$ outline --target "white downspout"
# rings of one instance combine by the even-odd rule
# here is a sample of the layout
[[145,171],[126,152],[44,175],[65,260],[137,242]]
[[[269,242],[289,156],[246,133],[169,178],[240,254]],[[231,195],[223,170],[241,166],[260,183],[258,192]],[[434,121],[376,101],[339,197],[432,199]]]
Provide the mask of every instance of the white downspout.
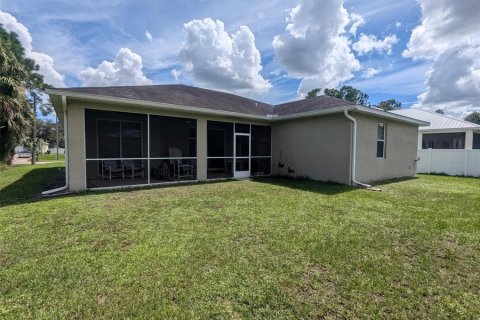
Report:
[[67,109],[66,96],[62,96],[62,106],[64,118],[64,145],[65,177],[65,186],[50,190],[42,192],[42,195],[47,196],[45,195],[50,195],[55,193],[63,191],[68,190],[69,186],[69,180],[68,159],[68,128]]
[[355,186],[361,186],[366,188],[370,188],[372,186],[367,184],[366,184],[356,181],[356,138],[357,124],[356,119],[351,116],[348,112],[348,110],[344,110],[344,115],[345,115],[347,119],[351,120],[353,124],[352,143],[352,154],[351,171],[351,175],[352,185]]

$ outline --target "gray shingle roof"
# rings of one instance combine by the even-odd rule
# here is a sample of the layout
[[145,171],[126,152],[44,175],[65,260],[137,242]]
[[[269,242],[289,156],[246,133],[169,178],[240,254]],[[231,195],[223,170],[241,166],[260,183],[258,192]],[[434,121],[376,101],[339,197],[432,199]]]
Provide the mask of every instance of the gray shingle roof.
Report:
[[280,115],[286,115],[328,109],[347,106],[351,105],[355,105],[354,103],[336,98],[328,96],[322,95],[322,96],[294,101],[277,105],[274,108],[274,113]]
[[268,104],[232,94],[200,88],[183,85],[150,85],[148,86],[125,86],[103,87],[91,87],[63,88],[58,90],[69,92],[107,96],[111,97],[132,99],[183,106],[187,106],[217,110],[257,115],[263,115],[272,114],[273,106]]
[[101,87],[88,87],[66,88],[58,89],[59,91],[66,92],[97,95],[111,97],[132,99],[183,106],[187,106],[255,115],[286,115],[327,109],[346,106],[355,104],[343,100],[327,96],[322,96],[280,104],[275,106],[251,99],[228,93],[183,85],[152,85],[148,86],[123,86]]

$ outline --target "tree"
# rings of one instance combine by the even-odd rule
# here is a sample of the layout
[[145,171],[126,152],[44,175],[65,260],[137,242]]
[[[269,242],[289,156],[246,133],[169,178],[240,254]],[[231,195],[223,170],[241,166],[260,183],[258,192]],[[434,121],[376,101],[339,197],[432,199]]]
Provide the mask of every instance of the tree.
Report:
[[[52,121],[48,120],[38,119],[37,122],[37,137],[48,143],[50,147],[56,147],[57,132],[56,123]],[[63,127],[59,125],[59,147],[63,148],[64,146],[63,131]]]
[[387,99],[389,100],[381,101],[377,106],[377,107],[384,110],[384,111],[388,111],[401,109],[402,103],[394,99]]
[[328,88],[324,90],[325,95],[331,96],[337,98],[352,102],[360,105],[367,106],[369,97],[368,94],[364,93],[361,91],[351,86],[343,86],[339,89],[328,89]]
[[[32,111],[25,94],[27,92],[30,97],[36,98],[40,96],[39,91],[51,86],[44,83],[43,78],[38,72],[39,67],[34,60],[30,59],[25,56],[25,51],[16,34],[12,32],[7,32],[0,23],[0,138],[0,161],[10,162],[13,154],[13,150],[16,145],[25,142],[31,126],[35,124],[33,120],[35,115]],[[33,142],[35,145],[35,138]]]
[[434,112],[436,113],[441,114],[443,115],[444,113],[443,109],[438,109]]
[[473,112],[464,118],[465,121],[468,121],[473,123],[478,124],[480,125],[480,112]]
[[320,94],[322,89],[320,88],[316,88],[314,89],[309,92],[308,93],[306,97],[307,99],[310,98],[316,97]]
[[26,136],[32,116],[30,108],[25,98],[25,81],[28,77],[28,72],[15,53],[19,49],[12,43],[18,40],[14,34],[6,32],[0,24],[0,160],[9,164],[11,161],[14,147],[18,144],[22,143]]

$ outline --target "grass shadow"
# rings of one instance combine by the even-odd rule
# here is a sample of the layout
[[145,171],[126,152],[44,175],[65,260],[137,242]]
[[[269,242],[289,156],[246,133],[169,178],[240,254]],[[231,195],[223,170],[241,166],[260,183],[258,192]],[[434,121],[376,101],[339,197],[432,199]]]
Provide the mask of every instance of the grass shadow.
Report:
[[[69,193],[45,197],[41,195],[41,192],[63,186],[66,182],[63,174],[60,179],[57,172],[60,168],[57,167],[53,168],[40,168],[32,170],[11,184],[0,190],[0,207],[7,207],[11,205],[16,205],[20,204],[37,202],[50,199],[53,197],[80,197],[89,194],[98,194],[119,193],[130,192],[138,190],[163,189],[166,188],[180,188],[193,185],[212,184],[233,182],[239,180],[233,179],[228,179],[212,181],[197,181],[178,183],[171,183],[163,185],[141,186],[132,186],[120,188],[104,189],[97,190],[93,189],[73,193]],[[64,168],[61,168],[64,174]]]
[[64,167],[54,167],[40,167],[29,170],[19,178],[14,180],[13,182],[0,189],[0,207],[4,207],[9,205],[23,203],[23,202],[41,198],[41,192],[51,189],[57,188],[65,184],[65,171]]
[[262,177],[254,178],[254,181],[261,183],[269,184],[304,191],[316,193],[324,195],[334,195],[352,191],[357,189],[351,186],[344,185],[332,182],[322,182],[313,180],[306,178],[298,178],[279,176],[273,176],[269,177]]
[[[64,168],[54,167],[47,167],[45,168],[36,168],[29,171],[18,179],[14,181],[0,190],[0,207],[6,207],[19,204],[36,202],[49,199],[41,196],[41,192],[59,187],[64,185]],[[273,185],[325,195],[334,195],[352,191],[357,189],[353,187],[330,182],[319,182],[306,178],[274,177],[257,177],[252,180],[256,182]],[[76,193],[61,195],[63,197],[77,197],[89,194],[103,194],[125,192],[129,192],[137,190],[162,189],[165,188],[180,188],[195,185],[210,184],[227,183],[239,181],[235,179],[225,179],[225,180],[190,182],[136,187],[135,186],[115,189],[93,190],[88,190]]]

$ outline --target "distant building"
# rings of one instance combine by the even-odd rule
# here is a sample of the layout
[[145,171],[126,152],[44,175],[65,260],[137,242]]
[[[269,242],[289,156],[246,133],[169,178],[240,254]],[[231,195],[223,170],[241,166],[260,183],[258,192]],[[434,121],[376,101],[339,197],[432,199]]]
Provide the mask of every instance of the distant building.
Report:
[[430,126],[424,126],[419,128],[419,149],[480,149],[480,125],[473,123],[457,119],[444,115],[414,108],[406,109],[392,111],[392,113],[405,116],[423,121],[429,122]]
[[[40,154],[46,154],[49,148],[49,144],[46,142],[40,139],[37,148],[37,152]],[[25,151],[30,151],[30,148],[22,145],[18,145],[20,146],[15,147],[14,151],[16,154]]]

